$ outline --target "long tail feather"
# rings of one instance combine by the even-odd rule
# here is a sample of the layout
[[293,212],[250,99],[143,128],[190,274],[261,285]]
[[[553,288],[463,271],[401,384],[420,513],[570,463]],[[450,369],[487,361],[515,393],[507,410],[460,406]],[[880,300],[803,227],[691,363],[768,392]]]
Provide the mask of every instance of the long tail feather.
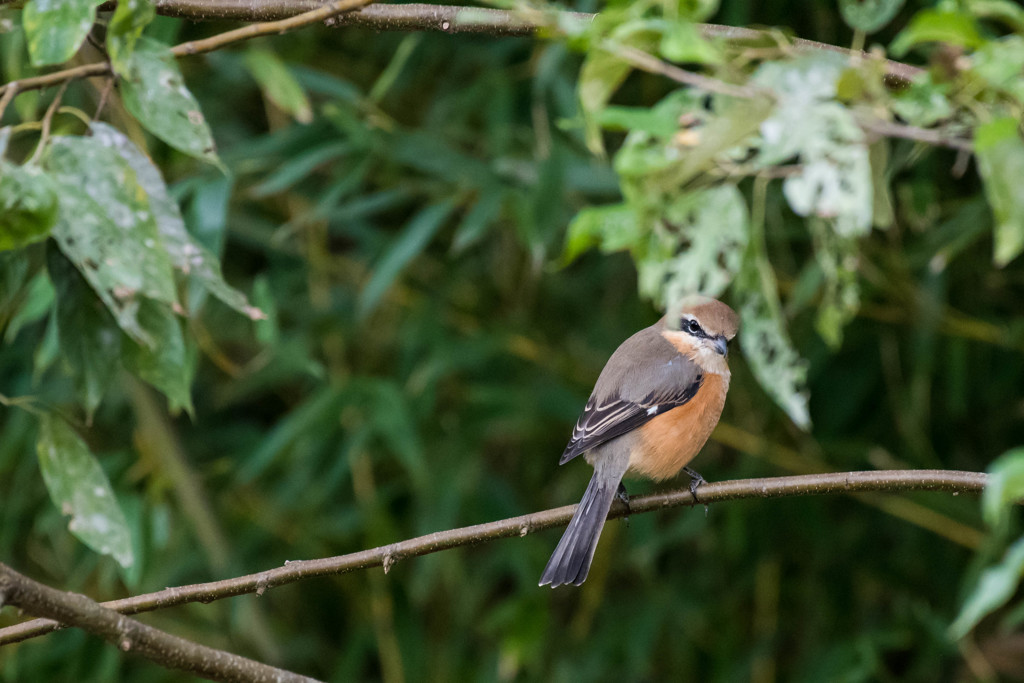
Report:
[[565,532],[548,562],[538,585],[550,585],[554,587],[567,584],[581,585],[587,577],[608,512],[614,498],[621,475],[613,480],[598,469],[594,474],[578,507]]

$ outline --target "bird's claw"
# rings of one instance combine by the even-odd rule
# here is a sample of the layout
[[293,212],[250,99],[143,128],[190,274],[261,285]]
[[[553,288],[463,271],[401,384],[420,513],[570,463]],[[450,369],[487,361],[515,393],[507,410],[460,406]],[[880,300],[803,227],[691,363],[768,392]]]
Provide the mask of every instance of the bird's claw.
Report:
[[[696,471],[688,467],[684,467],[683,469],[686,474],[690,477],[689,490],[693,499],[693,504],[701,502],[698,497],[697,491],[700,486],[706,483],[706,480]],[[703,503],[705,511],[705,516],[707,517],[709,508],[708,503]]]
[[630,502],[630,497],[623,483],[621,481],[618,485],[615,497],[625,505],[627,512],[628,513],[622,518],[628,527],[629,522]]

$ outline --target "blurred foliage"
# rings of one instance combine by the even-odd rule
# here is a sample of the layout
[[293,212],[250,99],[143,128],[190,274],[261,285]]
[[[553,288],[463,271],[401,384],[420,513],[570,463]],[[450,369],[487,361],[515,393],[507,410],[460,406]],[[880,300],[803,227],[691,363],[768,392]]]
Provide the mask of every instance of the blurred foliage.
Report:
[[[535,584],[558,532],[461,549],[252,596],[158,612],[142,619],[186,637],[329,680],[672,680],[683,670],[702,680],[963,680],[1019,676],[1024,666],[1018,586],[1024,562],[1012,503],[1020,494],[1020,446],[1024,441],[1024,201],[1021,197],[1024,11],[1008,0],[722,3],[612,2],[592,26],[549,40],[311,28],[175,62],[163,47],[222,27],[153,17],[149,2],[124,2],[76,58],[95,62],[104,43],[120,80],[116,90],[88,81],[16,97],[0,121],[0,330],[0,559],[47,583],[102,599],[257,571],[291,559],[327,556],[576,501],[590,472],[583,466],[555,467],[573,422],[607,356],[622,339],[658,317],[652,306],[693,288],[725,297],[743,316],[724,421],[696,465],[710,479],[891,467],[992,468],[996,483],[982,508],[973,500],[929,494],[746,501],[609,523],[590,577],[581,590],[540,590]],[[3,680],[181,680],[77,631],[0,649]],[[68,59],[87,34],[94,2],[35,3],[8,15],[0,41],[3,82]],[[888,88],[875,61],[851,68],[831,56],[792,55],[788,33],[836,45],[877,44],[928,69],[908,87]],[[728,82],[767,91],[752,98],[683,92],[665,76],[635,72],[623,58],[639,48]],[[909,140],[867,141],[856,122],[865,114],[975,140],[976,158]],[[690,21],[786,27],[760,41],[703,40]],[[104,502],[105,540],[64,518]],[[5,609],[0,627],[19,620]]]

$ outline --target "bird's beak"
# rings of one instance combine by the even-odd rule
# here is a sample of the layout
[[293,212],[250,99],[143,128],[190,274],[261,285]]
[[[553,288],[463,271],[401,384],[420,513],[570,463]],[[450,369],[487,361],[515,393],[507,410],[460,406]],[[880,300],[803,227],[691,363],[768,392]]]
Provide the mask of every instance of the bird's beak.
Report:
[[727,357],[728,353],[728,349],[727,342],[726,338],[722,336],[716,336],[713,341],[715,350],[721,355]]

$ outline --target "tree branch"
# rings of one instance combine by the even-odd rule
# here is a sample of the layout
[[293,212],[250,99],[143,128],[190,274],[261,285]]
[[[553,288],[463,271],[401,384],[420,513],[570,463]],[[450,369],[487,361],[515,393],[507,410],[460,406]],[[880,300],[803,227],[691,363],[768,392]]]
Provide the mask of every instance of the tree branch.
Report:
[[[336,557],[288,562],[284,566],[249,575],[201,584],[169,588],[148,594],[102,603],[104,607],[122,614],[134,614],[197,601],[207,602],[250,593],[261,595],[268,589],[312,577],[332,575],[381,565],[387,573],[398,560],[495,539],[520,536],[567,523],[577,506],[570,505],[512,518],[434,533],[388,545]],[[986,484],[988,475],[982,473],[940,470],[890,470],[841,473],[831,473],[706,483],[698,491],[700,504],[739,499],[879,491],[891,493],[919,490],[980,493]],[[694,504],[695,500],[687,489],[632,498],[628,508],[617,502],[608,515],[613,518]],[[59,628],[61,618],[49,620],[38,619],[0,629],[0,646],[43,635]]]
[[[256,23],[199,40],[182,43],[171,48],[171,53],[176,57],[198,54],[215,50],[232,43],[265,35],[281,33],[313,23],[324,21],[340,13],[346,12],[369,4],[373,0],[337,0],[327,4],[317,3],[317,8],[275,21]],[[0,102],[10,89],[15,89],[15,95],[28,90],[40,89],[69,80],[106,75],[111,73],[110,62],[97,62],[42,75],[9,82],[0,86]]]
[[195,643],[144,624],[98,604],[83,595],[57,590],[37,582],[0,563],[0,607],[9,604],[33,615],[48,617],[66,625],[75,626],[100,637],[125,652],[133,651],[165,667],[219,681],[256,682],[260,681],[303,682],[315,680],[243,657]]
[[[449,33],[480,33],[495,36],[529,36],[545,25],[588,24],[595,18],[595,14],[579,12],[559,12],[547,14],[549,21],[538,20],[544,13],[538,12],[536,17],[527,17],[524,13],[490,8],[409,3],[405,4],[375,4],[335,18],[331,23],[338,26],[358,26],[381,31],[439,31]],[[322,5],[322,0],[157,0],[157,13],[197,21],[207,20],[264,21],[284,18]],[[760,40],[769,32],[753,29],[710,24],[699,24],[700,30],[705,37],[729,40]],[[799,38],[787,38],[796,51],[831,51],[867,59],[875,59],[869,53]],[[923,69],[886,59],[887,74],[901,81],[908,81],[923,73]],[[117,3],[110,2],[101,7],[110,9]]]

